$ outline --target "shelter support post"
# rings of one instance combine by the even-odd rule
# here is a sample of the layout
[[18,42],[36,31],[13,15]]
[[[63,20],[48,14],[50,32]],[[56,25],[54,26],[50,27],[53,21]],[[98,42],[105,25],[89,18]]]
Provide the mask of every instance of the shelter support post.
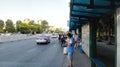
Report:
[[[93,21],[94,20],[90,21],[89,25],[90,23],[90,58],[95,58],[96,56],[96,21],[95,20]],[[95,67],[95,65],[92,61],[91,63],[91,67]]]

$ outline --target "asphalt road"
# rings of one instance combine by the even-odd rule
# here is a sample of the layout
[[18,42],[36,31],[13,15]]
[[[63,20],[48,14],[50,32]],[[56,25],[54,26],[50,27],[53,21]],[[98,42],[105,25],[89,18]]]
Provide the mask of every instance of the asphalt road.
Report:
[[36,45],[35,39],[24,40],[22,41],[11,42],[0,44],[0,67],[62,67],[63,65],[63,60],[64,62],[63,58],[64,60],[63,50],[60,46],[57,39],[56,40],[55,38],[51,40],[51,43],[46,45],[47,44]]
[[115,67],[115,45],[108,45],[103,43],[102,45],[102,43],[98,43],[97,46],[97,58],[101,61],[107,66],[105,67]]

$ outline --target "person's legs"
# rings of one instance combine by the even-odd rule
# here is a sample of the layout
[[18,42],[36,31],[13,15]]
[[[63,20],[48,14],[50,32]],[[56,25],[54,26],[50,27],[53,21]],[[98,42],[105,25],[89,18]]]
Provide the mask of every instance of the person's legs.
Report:
[[62,46],[64,42],[63,39],[63,37],[61,41],[61,46]]
[[61,45],[62,47],[62,38],[60,39]]
[[72,60],[69,61],[70,67],[73,67]]
[[77,49],[80,43],[77,43],[76,45]]
[[77,42],[74,47],[76,50],[77,48]]
[[68,53],[68,58],[70,67],[73,67],[73,61],[72,63],[73,59],[73,53]]

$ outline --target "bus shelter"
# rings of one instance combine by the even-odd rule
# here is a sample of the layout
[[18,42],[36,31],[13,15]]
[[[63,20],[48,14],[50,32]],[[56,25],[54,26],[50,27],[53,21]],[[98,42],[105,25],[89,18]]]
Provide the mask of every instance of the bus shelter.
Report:
[[[71,0],[70,3],[70,15],[69,30],[73,32],[76,32],[81,35],[82,40],[83,44],[82,43],[83,49],[83,50],[87,56],[91,59],[91,67],[94,67],[102,65],[107,67],[106,64],[102,63],[102,61],[98,61],[101,59],[98,60],[97,55],[98,48],[97,47],[97,37],[99,33],[98,30],[99,31],[99,30],[103,31],[103,32],[100,32],[102,34],[101,36],[109,34],[112,35],[113,37],[114,42],[114,46],[110,46],[110,47],[114,47],[114,51],[113,56],[114,54],[114,59],[112,63],[113,63],[113,67],[120,67],[120,51],[119,53],[120,49],[120,0]],[[109,30],[109,33],[104,31],[104,30]],[[110,41],[111,43],[111,39],[110,37]],[[111,54],[112,56],[112,52],[110,52]],[[105,29],[102,28],[104,27]],[[104,50],[103,53],[104,55]]]

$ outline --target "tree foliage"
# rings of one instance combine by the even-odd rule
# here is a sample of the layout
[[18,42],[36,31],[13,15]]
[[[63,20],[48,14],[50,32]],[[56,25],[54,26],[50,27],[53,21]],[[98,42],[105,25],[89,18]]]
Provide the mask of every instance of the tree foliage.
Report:
[[28,23],[31,25],[35,24],[35,22],[36,21],[32,20]]
[[24,34],[32,33],[36,32],[37,33],[41,33],[40,25],[38,24],[32,24],[22,23],[18,25],[19,32],[23,33]]
[[0,20],[0,33],[3,32],[4,32],[3,27],[4,29],[4,26],[5,26],[5,32],[6,31],[12,33],[18,31],[16,32],[20,32],[26,34],[36,32],[36,33],[49,32],[48,28],[49,28],[48,22],[45,20],[43,20],[40,24],[36,24],[34,20],[30,20],[28,23],[28,21],[24,21],[22,22],[21,20],[17,20],[16,23],[16,25],[14,25],[12,20],[8,19],[5,23],[7,25],[5,25],[4,25],[4,21],[2,20]]
[[49,26],[48,27],[48,22],[45,20],[44,20],[41,22],[41,26],[39,27],[41,27],[41,31],[44,32],[46,32]]
[[8,19],[6,22],[5,30],[12,33],[15,32],[15,28],[13,23],[12,20]]
[[42,33],[41,28],[40,26],[42,25],[37,24],[33,24],[35,25],[37,29],[36,30],[37,33]]
[[22,23],[18,25],[18,28],[20,32],[24,34],[29,33],[30,33],[30,26],[29,25],[25,23]]
[[17,20],[16,23],[16,25],[18,25],[22,23],[22,21],[21,20]]
[[4,25],[4,21],[2,20],[0,20],[0,29],[3,29]]
[[17,20],[16,23],[16,28],[17,32],[21,31],[19,29],[19,25],[23,22],[21,20]]
[[55,33],[62,33],[63,32],[60,28],[56,28],[55,31]]
[[106,40],[109,40],[112,35],[113,37],[114,31],[114,15],[110,15],[112,16],[106,16],[99,20],[99,22],[97,24],[97,37],[100,41],[100,39]]
[[0,29],[0,33],[3,33],[5,31],[2,29]]
[[5,31],[3,29],[4,25],[4,21],[2,20],[0,20],[0,33],[3,33]]

